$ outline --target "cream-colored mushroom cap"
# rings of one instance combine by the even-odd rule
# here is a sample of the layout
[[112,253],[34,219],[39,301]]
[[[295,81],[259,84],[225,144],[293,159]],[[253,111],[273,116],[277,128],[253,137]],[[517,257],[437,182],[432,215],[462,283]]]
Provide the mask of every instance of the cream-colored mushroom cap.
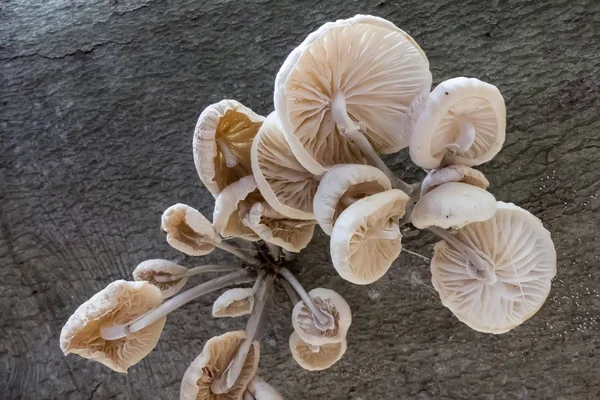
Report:
[[165,210],[162,216],[161,227],[167,236],[167,242],[174,248],[190,256],[200,256],[208,254],[214,250],[215,244],[220,243],[221,239],[213,227],[210,221],[197,210],[185,204],[178,203]]
[[252,170],[261,193],[269,204],[276,211],[289,218],[302,219],[314,219],[313,210],[313,198],[319,184],[318,178],[305,169],[296,159],[282,132],[277,115],[274,111],[268,116],[254,139],[251,151]]
[[241,400],[246,389],[256,373],[258,366],[260,351],[259,343],[254,341],[243,366],[239,377],[229,392],[222,394],[211,393],[211,385],[214,379],[224,372],[229,364],[235,356],[237,348],[242,344],[246,337],[245,331],[233,331],[210,339],[205,345],[202,351],[191,364],[186,371],[181,384],[180,395],[180,400]]
[[441,185],[428,192],[417,203],[413,209],[411,216],[411,222],[417,229],[424,229],[431,226],[437,226],[445,229],[450,228],[457,229],[472,222],[483,221],[491,218],[496,211],[497,206],[495,197],[490,193],[476,186],[458,182],[450,182]]
[[331,328],[325,329],[321,329],[315,317],[303,301],[299,301],[295,306],[292,313],[292,324],[299,337],[310,344],[319,345],[342,341],[346,336],[352,321],[352,316],[350,308],[348,304],[341,295],[332,290],[323,288],[317,288],[312,290],[308,293],[316,307],[323,312],[333,317],[333,324]]
[[331,235],[335,221],[344,210],[355,201],[370,195],[392,189],[389,178],[379,169],[368,165],[348,164],[333,166],[322,178],[314,198],[313,206],[315,218],[324,232],[329,235]]
[[347,347],[347,343],[346,338],[339,342],[332,343],[328,343],[321,345],[315,345],[308,343],[301,339],[297,333],[293,332],[290,337],[289,342],[290,349],[293,357],[300,366],[305,369],[311,371],[318,371],[327,369],[340,360],[346,351]]
[[279,392],[269,384],[262,379],[258,376],[255,376],[253,380],[250,383],[247,390],[252,397],[248,397],[253,400],[283,400],[283,398]]
[[445,156],[450,163],[472,166],[484,163],[490,160],[500,151],[505,139],[506,113],[504,100],[499,90],[494,86],[474,78],[459,77],[442,82],[430,94],[425,107],[414,126],[410,142],[410,156],[414,163],[424,168],[438,168]]
[[126,373],[128,368],[137,363],[150,353],[157,343],[165,323],[166,317],[160,319],[146,327],[134,333],[130,333],[125,337],[114,340],[106,340],[101,337],[101,328],[114,326],[131,322],[148,311],[160,305],[163,300],[160,289],[146,282],[130,282],[122,280],[117,280],[109,285],[80,306],[68,320],[61,331],[60,340],[60,346],[65,355],[72,353],[101,363],[117,372]]
[[217,232],[224,237],[239,237],[249,241],[255,241],[260,238],[249,228],[243,223],[242,219],[256,202],[264,201],[264,199],[258,190],[257,184],[253,175],[249,175],[228,186],[216,197],[213,215],[213,224]]
[[358,15],[352,18],[327,23],[311,34],[289,55],[278,73],[275,81],[274,104],[288,142],[298,161],[314,174],[322,175],[328,166],[349,163],[365,163],[363,156],[341,133],[339,128],[347,123],[347,117],[362,126],[369,141],[377,152],[393,153],[409,145],[409,113],[413,100],[427,96],[431,85],[431,75],[427,58],[412,38],[389,21],[373,16]]
[[235,100],[223,100],[209,106],[201,113],[194,132],[193,145],[194,162],[200,178],[208,190],[215,196],[221,192],[224,188],[240,179],[241,177],[252,174],[250,156],[252,141],[263,122],[264,118]]
[[[135,281],[145,281],[159,288],[164,299],[178,293],[185,285],[188,279],[182,275],[188,272],[186,268],[167,260],[157,259],[153,259],[144,261],[137,266],[132,274]],[[179,279],[168,279],[175,276],[181,276]]]
[[442,303],[451,310],[458,319],[477,331],[497,334],[506,332],[516,327],[535,314],[545,302],[551,287],[551,281],[556,273],[556,252],[550,234],[543,226],[540,220],[525,210],[510,203],[498,202],[498,210],[490,220],[470,224],[456,232],[455,237],[465,243],[470,243],[491,261],[496,279],[491,281],[480,278],[476,271],[472,271],[468,260],[444,241],[437,243],[431,263],[432,281],[434,288],[438,291]]
[[422,182],[421,189],[421,196],[423,196],[430,191],[443,184],[451,182],[460,182],[469,184],[486,190],[489,186],[489,181],[485,178],[484,174],[477,170],[464,165],[451,165],[440,169],[434,169],[430,170]]
[[242,221],[262,239],[270,243],[277,245],[290,252],[299,252],[306,247],[312,238],[314,231],[315,221],[289,219],[271,208],[267,203],[262,202],[254,204]]
[[344,210],[336,221],[331,237],[330,250],[333,265],[341,277],[355,284],[371,284],[383,276],[400,253],[401,249],[401,236],[399,226],[399,219],[405,214],[405,207],[409,197],[399,189],[393,189],[375,194],[357,201]]
[[250,314],[252,311],[254,304],[253,288],[234,288],[227,290],[219,296],[213,305],[212,314],[213,317],[235,317]]

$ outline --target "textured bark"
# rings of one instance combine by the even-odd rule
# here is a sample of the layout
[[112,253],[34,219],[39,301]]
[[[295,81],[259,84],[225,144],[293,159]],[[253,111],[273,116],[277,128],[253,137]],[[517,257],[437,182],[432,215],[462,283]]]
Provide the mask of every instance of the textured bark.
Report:
[[[158,227],[161,211],[175,202],[186,202],[210,216],[214,198],[201,186],[192,161],[191,137],[196,118],[204,107],[223,98],[235,98],[265,116],[272,108],[272,86],[276,72],[287,54],[310,32],[326,21],[367,12],[388,18],[415,37],[429,57],[435,82],[454,76],[475,76],[499,86],[506,99],[508,114],[507,142],[495,160],[481,167],[498,199],[518,203],[541,218],[554,237],[559,258],[558,271],[548,301],[535,317],[510,333],[498,336],[476,333],[457,321],[432,292],[428,263],[404,252],[386,276],[369,287],[354,286],[340,279],[330,265],[327,237],[319,231],[308,249],[301,254],[294,268],[307,288],[322,286],[336,290],[348,300],[354,313],[347,355],[330,370],[312,374],[297,367],[288,350],[291,306],[279,292],[262,349],[261,374],[289,399],[539,399],[583,399],[600,397],[599,356],[600,258],[600,96],[600,4],[597,0],[509,1],[267,1],[58,1],[28,2],[9,0],[0,5],[0,207],[0,392],[5,399],[175,399],[185,369],[211,336],[243,327],[244,319],[216,320],[209,317],[214,294],[170,315],[158,347],[127,375],[119,375],[98,364],[73,356],[63,357],[57,343],[61,327],[77,306],[113,280],[128,277],[137,263],[149,258],[168,258],[190,266],[229,259],[219,251],[201,261],[184,257],[168,247]],[[388,164],[411,182],[424,177],[403,151],[387,158]],[[429,256],[434,238],[425,232],[410,231],[404,247]]]

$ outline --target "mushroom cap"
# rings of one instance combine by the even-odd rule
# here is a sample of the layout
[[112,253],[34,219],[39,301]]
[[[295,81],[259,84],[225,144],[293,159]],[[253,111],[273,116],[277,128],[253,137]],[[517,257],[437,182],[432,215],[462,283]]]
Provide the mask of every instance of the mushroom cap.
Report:
[[331,235],[333,228],[335,222],[339,216],[348,206],[339,200],[344,197],[355,200],[377,193],[388,190],[392,188],[389,178],[379,169],[369,165],[349,164],[333,166],[322,178],[314,197],[313,208],[315,218],[322,229],[326,234]]
[[187,269],[184,267],[167,260],[157,259],[143,261],[135,268],[132,275],[135,281],[145,281],[155,286],[160,289],[163,298],[167,298],[172,296],[181,290],[187,282],[188,278],[183,276],[181,279],[168,281],[158,281],[154,278],[158,276],[165,277],[169,277],[175,275],[181,275],[186,273]]
[[323,330],[316,325],[314,316],[310,310],[303,301],[299,301],[295,306],[292,313],[292,322],[294,329],[301,339],[314,345],[323,345],[328,343],[339,342],[345,339],[347,333],[352,321],[352,316],[350,308],[348,304],[343,297],[333,290],[322,288],[317,288],[312,290],[308,293],[316,307],[326,313],[332,316],[334,321],[334,325],[331,329]]
[[319,184],[318,178],[305,169],[296,159],[281,130],[280,124],[276,113],[272,112],[266,119],[253,142],[251,152],[252,170],[261,193],[272,208],[288,218],[314,220],[313,209],[313,198]]
[[315,221],[289,219],[275,211],[271,206],[263,202],[259,202],[254,204],[242,221],[262,239],[267,242],[277,245],[290,252],[299,252],[306,247],[312,238],[314,231]]
[[336,221],[331,237],[330,248],[333,265],[341,277],[355,284],[371,284],[383,276],[400,253],[401,249],[401,237],[399,229],[399,219],[405,214],[405,207],[409,197],[399,189],[393,189],[375,194],[357,201],[344,210]]
[[[251,174],[250,150],[252,141],[263,122],[264,118],[235,100],[223,100],[207,107],[201,114],[196,125],[193,141],[193,152],[195,165],[200,178],[208,190],[215,196],[221,192],[227,186],[244,176]],[[219,147],[219,142],[227,148],[238,160],[238,166],[233,168],[227,167],[226,156]]]
[[161,228],[167,235],[167,241],[170,246],[190,256],[200,256],[208,254],[213,251],[216,243],[220,243],[221,239],[215,230],[210,221],[197,210],[185,204],[178,203],[166,209],[162,215],[161,224]]
[[266,382],[259,376],[255,376],[248,386],[247,392],[248,390],[256,400],[283,400],[283,398],[279,392],[276,389]]
[[101,337],[101,328],[105,326],[113,326],[131,322],[148,311],[160,305],[163,300],[160,289],[146,282],[132,282],[121,280],[117,280],[108,285],[105,289],[97,293],[79,307],[70,317],[62,329],[60,337],[60,346],[65,355],[72,353],[102,363],[116,372],[127,373],[127,369],[137,363],[150,353],[157,343],[165,323],[166,316],[135,333],[129,333],[126,337],[114,340],[106,340]]
[[250,314],[252,311],[254,304],[254,297],[252,288],[233,288],[227,290],[221,294],[213,304],[212,316],[217,318],[222,317],[235,317]]
[[374,16],[358,15],[351,18],[327,23],[311,34],[289,55],[276,76],[274,96],[275,109],[281,121],[283,131],[291,148],[299,162],[315,175],[326,173],[325,167],[339,164],[356,163],[366,164],[363,155],[338,131],[332,111],[333,101],[344,101],[349,118],[364,125],[367,138],[377,152],[393,153],[409,145],[409,113],[413,100],[427,95],[431,86],[431,75],[427,58],[423,52],[410,36],[390,22]]
[[290,349],[294,359],[303,368],[310,371],[318,371],[327,369],[340,360],[346,351],[347,347],[347,343],[346,338],[339,342],[332,343],[328,343],[318,346],[312,345],[302,340],[296,332],[293,332],[290,337],[289,342]]
[[411,215],[411,222],[417,229],[424,229],[431,226],[437,226],[445,229],[450,228],[457,229],[472,222],[483,221],[491,218],[496,211],[497,205],[495,197],[490,193],[479,187],[459,182],[451,182],[440,185],[427,193],[416,203]]
[[228,186],[216,197],[213,215],[213,224],[217,232],[224,237],[239,237],[249,241],[255,241],[260,238],[249,228],[244,224],[242,220],[254,203],[264,200],[258,190],[257,184],[252,174],[242,178]]
[[238,379],[229,392],[222,394],[215,394],[211,392],[211,383],[219,374],[224,372],[229,364],[235,356],[237,349],[247,337],[245,331],[234,331],[209,339],[202,351],[190,365],[185,373],[181,383],[180,400],[241,400],[244,393],[257,371],[260,353],[260,347],[257,341],[253,342]]
[[458,121],[470,122],[476,131],[474,141],[467,150],[453,155],[448,154],[448,161],[453,164],[458,164],[472,166],[484,163],[492,159],[501,149],[505,139],[506,113],[504,100],[499,90],[494,86],[474,78],[458,77],[442,82],[430,93],[425,109],[420,115],[414,127],[410,142],[410,156],[414,163],[424,168],[437,168],[448,153],[446,146],[454,142],[459,136]]
[[476,331],[498,334],[511,330],[532,316],[541,308],[551,288],[551,281],[556,273],[556,252],[550,234],[543,226],[540,220],[525,210],[510,203],[498,202],[497,212],[490,220],[469,224],[455,233],[456,238],[466,243],[471,243],[493,263],[497,282],[490,284],[475,278],[467,269],[467,259],[444,241],[438,242],[434,249],[434,255],[431,262],[432,284],[439,294],[442,302],[458,319]]
[[423,196],[430,191],[443,184],[451,182],[460,182],[469,184],[486,190],[489,186],[489,181],[485,178],[484,174],[477,170],[464,165],[451,165],[440,169],[434,169],[430,170],[422,182],[421,189],[421,196]]

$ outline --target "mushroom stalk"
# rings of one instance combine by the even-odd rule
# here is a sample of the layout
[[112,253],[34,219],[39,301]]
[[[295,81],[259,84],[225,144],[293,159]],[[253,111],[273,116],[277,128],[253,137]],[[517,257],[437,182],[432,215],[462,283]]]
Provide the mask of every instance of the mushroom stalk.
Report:
[[388,240],[396,240],[400,238],[401,234],[398,226],[396,224],[395,226],[389,229],[381,229],[372,235],[373,236],[369,235],[369,238],[372,239],[381,240],[379,239]]
[[468,151],[473,144],[475,140],[476,135],[476,131],[474,126],[472,122],[467,118],[461,117],[460,116],[455,119],[455,121],[459,128],[459,135],[453,143],[447,145],[446,148],[451,151],[456,153]]
[[239,249],[227,243],[222,242],[220,243],[215,243],[215,246],[239,258],[243,261],[249,264],[254,265],[260,264],[259,262],[255,257],[250,257],[245,254]]
[[445,241],[458,252],[464,255],[469,262],[467,272],[475,279],[481,280],[488,284],[493,284],[497,281],[497,277],[490,262],[483,257],[469,245],[458,239],[453,235],[441,228],[432,226],[427,229]]
[[268,242],[265,242],[267,246],[269,253],[271,256],[275,261],[279,260],[279,259],[281,252],[281,248],[278,246]]
[[401,227],[411,222],[412,211],[417,202],[420,200],[422,183],[418,183],[413,185],[411,194],[409,192],[410,198],[405,207],[405,214],[399,222],[399,226]]
[[306,291],[295,277],[289,270],[285,268],[281,268],[279,272],[290,284],[301,298],[314,316],[316,325],[321,329],[331,329],[334,323],[333,317],[321,311],[314,303]]
[[153,278],[158,282],[168,282],[180,280],[180,279],[197,275],[210,272],[229,272],[238,271],[242,268],[238,266],[228,265],[209,264],[192,268],[186,272],[181,274],[161,275],[157,275]]
[[255,296],[255,304],[251,315],[246,326],[246,338],[239,347],[236,352],[235,356],[221,376],[213,381],[211,385],[211,392],[218,394],[227,393],[233,386],[238,379],[253,342],[259,334],[261,327],[261,322],[264,322],[263,314],[266,305],[271,295],[272,291],[274,278],[271,275],[265,278],[261,276],[259,286]]
[[225,158],[226,164],[228,168],[233,168],[237,166],[238,164],[237,158],[222,139],[217,139],[216,141],[219,149]]
[[228,286],[254,281],[254,278],[245,271],[239,271],[209,281],[201,284],[178,295],[166,301],[159,306],[149,311],[131,323],[101,328],[100,335],[104,340],[114,340],[122,338],[126,336],[130,333],[134,333],[141,330],[165,316],[172,311],[201,296]]
[[346,104],[343,94],[338,93],[334,98],[332,104],[332,116],[341,134],[357,145],[360,150],[365,154],[371,164],[384,172],[391,182],[393,187],[401,190],[407,193],[411,193],[411,186],[397,177],[387,166],[379,156],[370,143],[364,134],[365,128],[359,123],[354,122],[347,113]]
[[293,305],[297,304],[300,300],[300,298],[296,292],[287,280],[285,280],[285,279],[280,282],[283,287]]

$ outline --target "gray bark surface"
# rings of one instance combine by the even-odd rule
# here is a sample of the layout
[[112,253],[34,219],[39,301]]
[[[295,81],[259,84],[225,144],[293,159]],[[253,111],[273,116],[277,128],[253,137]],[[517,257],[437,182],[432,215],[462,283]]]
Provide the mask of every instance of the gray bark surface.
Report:
[[[159,229],[159,217],[167,206],[182,201],[211,216],[214,200],[198,179],[192,159],[191,136],[201,109],[224,98],[234,98],[265,116],[272,108],[273,79],[285,57],[309,33],[325,22],[365,12],[385,17],[413,35],[429,57],[435,84],[454,76],[473,76],[497,85],[506,99],[508,118],[506,145],[496,158],[480,168],[491,182],[491,191],[498,199],[518,204],[540,217],[555,239],[559,267],[550,296],[539,313],[515,330],[500,336],[477,333],[458,321],[431,290],[428,262],[404,252],[384,278],[369,286],[354,286],[338,277],[329,260],[328,237],[318,229],[312,243],[292,267],[307,288],[328,287],[346,297],[354,314],[346,356],[330,370],[313,374],[303,370],[293,361],[288,348],[291,306],[279,291],[262,348],[260,374],[288,399],[591,399],[600,397],[599,354],[600,262],[600,2],[596,0],[510,1],[343,1],[191,1],[28,1],[6,0],[0,4],[0,389],[2,399],[176,399],[183,373],[210,337],[244,326],[244,319],[212,319],[209,312],[216,293],[171,314],[157,348],[125,376],[77,356],[63,357],[58,344],[61,327],[75,308],[113,280],[129,277],[136,264],[148,258],[167,258],[189,266],[231,260],[219,250],[202,260],[184,257],[169,247]],[[386,159],[391,168],[412,183],[424,176],[403,151]],[[426,232],[410,231],[404,247],[430,256],[435,239]]]

